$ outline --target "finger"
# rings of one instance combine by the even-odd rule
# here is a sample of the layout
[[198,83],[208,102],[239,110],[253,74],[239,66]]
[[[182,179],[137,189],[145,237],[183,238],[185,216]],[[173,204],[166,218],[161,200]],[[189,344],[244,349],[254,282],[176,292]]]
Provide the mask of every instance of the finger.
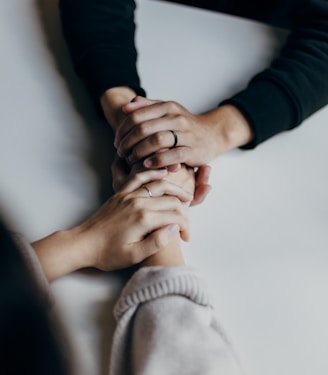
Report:
[[[164,148],[170,148],[174,146],[185,146],[186,137],[182,137],[182,133],[187,129],[182,116],[168,115],[163,117],[149,120],[132,126],[129,130],[119,141],[117,145],[117,151],[120,156],[125,156],[132,152],[133,148],[133,155],[138,158],[144,157]],[[177,137],[177,143],[173,131],[174,130]],[[181,130],[179,134],[177,132]]]
[[[164,121],[158,120],[154,126],[149,128],[146,132],[142,132],[140,127],[136,127],[135,131],[131,132],[123,139],[118,148],[118,153],[122,155],[128,155],[129,153],[128,159],[131,163],[144,158],[152,154],[165,149],[170,149],[177,146],[186,146],[185,138],[186,140],[185,133],[175,130],[175,135],[171,132],[177,127],[173,120],[171,124]],[[148,135],[150,131],[152,134]],[[175,140],[177,136],[177,143]],[[161,127],[164,130],[160,130]]]
[[122,140],[126,135],[135,125],[144,123],[152,120],[159,119],[163,117],[173,116],[179,119],[183,119],[183,116],[177,116],[177,115],[185,113],[186,110],[180,104],[173,102],[169,102],[157,101],[153,104],[147,105],[134,111],[129,114],[127,119],[117,130],[115,135],[115,139],[114,143],[116,148],[120,144]]
[[180,164],[175,164],[167,166],[167,170],[170,172],[178,172],[181,168],[181,164],[179,163]]
[[121,193],[126,194],[132,193],[134,191],[138,189],[144,184],[146,184],[154,180],[161,179],[168,175],[166,174],[168,173],[166,169],[153,169],[155,170],[151,170],[143,172],[138,173],[132,177],[132,179],[126,183],[124,187],[122,188]]
[[152,120],[160,118],[166,114],[163,105],[164,102],[156,102],[156,103],[143,106],[139,108],[128,114],[126,119],[120,126],[117,130],[115,136],[114,142],[116,148],[118,144],[119,144],[124,136],[134,127],[139,124]]
[[145,159],[143,163],[144,167],[150,169],[157,168],[165,168],[168,166],[181,163],[181,164],[185,163],[191,166],[189,162],[189,154],[191,153],[191,149],[188,147],[179,147],[167,150],[160,153],[157,153]]
[[119,190],[124,184],[128,178],[129,172],[129,167],[125,160],[121,158],[120,158],[116,155],[114,160],[111,166],[112,180],[113,180],[112,185],[115,192]]
[[191,202],[191,206],[194,206],[199,204],[203,202],[210,191],[212,187],[208,184],[211,170],[211,167],[208,165],[203,165],[198,168],[198,169],[195,175],[195,193],[193,201]]
[[156,181],[143,185],[142,188],[137,191],[136,190],[136,194],[146,197],[159,197],[165,195],[174,196],[183,202],[191,202],[194,196],[193,192],[186,191],[181,187],[173,183],[166,180],[159,180],[161,181]]
[[123,175],[126,176],[128,175],[130,169],[128,165],[125,160],[125,159],[118,157],[117,153],[111,166],[112,173],[118,174],[118,173]]
[[172,240],[179,234],[179,226],[175,224],[170,224],[165,226],[154,231],[150,234],[142,241],[134,245],[135,250],[138,254],[138,262],[140,262],[152,255],[167,247]]
[[178,225],[180,233],[181,239],[185,241],[189,241],[190,235],[190,230],[189,219],[185,211],[181,210],[176,211],[171,209],[166,210],[157,210],[152,212],[148,212],[148,217],[145,226],[149,227],[148,223],[152,223],[152,229],[148,232],[151,232],[159,228],[170,224],[174,224]]
[[196,187],[195,190],[194,198],[191,203],[190,206],[194,206],[199,204],[203,202],[211,190],[212,189],[211,185],[205,184],[204,184]]
[[186,206],[175,197],[165,196],[160,197],[150,198],[135,198],[130,201],[131,205],[126,207],[130,213],[129,219],[131,223],[137,223],[140,238],[143,238],[147,234],[152,232],[157,229],[170,224],[177,224],[180,230],[182,239],[188,241],[190,232],[189,225],[189,220]]
[[154,104],[160,102],[157,100],[153,100],[140,96],[136,96],[131,102],[122,107],[122,111],[127,114],[132,112],[138,109],[148,105]]
[[208,165],[203,165],[198,168],[198,169],[195,176],[196,180],[195,178],[196,187],[198,185],[201,185],[208,184],[211,171],[211,167]]

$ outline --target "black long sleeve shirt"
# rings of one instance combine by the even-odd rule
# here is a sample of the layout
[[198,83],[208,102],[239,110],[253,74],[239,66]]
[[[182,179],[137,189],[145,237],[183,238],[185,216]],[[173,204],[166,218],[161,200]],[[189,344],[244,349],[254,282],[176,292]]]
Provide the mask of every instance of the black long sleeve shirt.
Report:
[[[245,89],[223,102],[233,104],[243,113],[253,130],[254,140],[244,148],[251,148],[280,132],[294,128],[310,115],[328,103],[328,0],[192,0],[190,1],[173,1],[254,19],[276,26],[287,28],[291,31],[279,57],[265,70],[253,77]],[[141,85],[136,66],[137,52],[135,45],[135,23],[134,18],[135,4],[134,0],[59,0],[63,32],[70,50],[75,69],[85,82],[96,101],[106,89],[117,86],[128,86],[134,89],[138,95],[146,95]]]

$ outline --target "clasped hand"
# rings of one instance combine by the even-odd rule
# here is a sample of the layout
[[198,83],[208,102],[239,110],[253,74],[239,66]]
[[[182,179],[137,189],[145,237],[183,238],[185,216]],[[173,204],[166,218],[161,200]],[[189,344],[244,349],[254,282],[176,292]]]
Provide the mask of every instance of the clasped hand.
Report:
[[[118,156],[126,158],[132,163],[139,161],[144,159],[144,166],[148,168],[161,168],[180,163],[185,163],[190,166],[195,167],[199,167],[206,164],[216,156],[218,147],[217,140],[214,133],[214,128],[206,115],[194,115],[178,103],[171,101],[166,102],[162,101],[155,101],[140,97],[136,97],[133,102],[127,104],[122,109],[126,116],[124,120],[117,129],[114,144],[117,149]],[[174,139],[172,135],[172,130],[176,133],[178,141],[176,147],[172,148],[174,144]]]

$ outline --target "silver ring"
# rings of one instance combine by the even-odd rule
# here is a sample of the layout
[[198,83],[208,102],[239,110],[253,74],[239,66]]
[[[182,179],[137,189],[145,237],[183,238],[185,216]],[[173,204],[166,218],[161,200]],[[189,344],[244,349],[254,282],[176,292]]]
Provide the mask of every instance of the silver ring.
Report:
[[176,147],[178,142],[178,137],[175,131],[174,130],[170,130],[170,131],[172,134],[174,138],[174,143],[172,147],[170,147],[171,149]]
[[149,188],[145,185],[141,186],[146,190],[150,198],[153,197],[152,193]]

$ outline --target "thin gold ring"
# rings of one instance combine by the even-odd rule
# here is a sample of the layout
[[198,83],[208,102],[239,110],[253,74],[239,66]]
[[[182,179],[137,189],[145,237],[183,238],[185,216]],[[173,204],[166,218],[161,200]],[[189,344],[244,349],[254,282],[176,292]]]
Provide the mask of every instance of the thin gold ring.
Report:
[[153,197],[152,193],[149,188],[145,185],[141,186],[146,190],[150,198]]

